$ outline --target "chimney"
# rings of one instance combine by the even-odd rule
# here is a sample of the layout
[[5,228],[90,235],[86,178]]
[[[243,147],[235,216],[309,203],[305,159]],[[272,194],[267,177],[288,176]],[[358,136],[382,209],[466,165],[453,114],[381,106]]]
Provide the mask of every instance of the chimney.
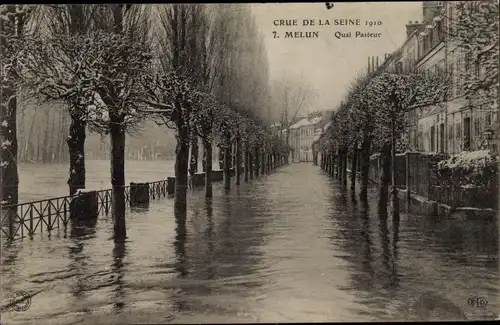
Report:
[[422,22],[420,23],[417,21],[414,22],[410,21],[409,24],[406,25],[406,33],[408,38],[415,30],[419,29],[424,26],[425,26],[425,22]]
[[371,74],[370,57],[368,57],[368,74]]
[[379,56],[377,56],[376,59],[376,67],[378,70],[379,66]]
[[375,66],[375,57],[373,56],[371,57],[372,63],[371,61],[373,71],[376,71]]

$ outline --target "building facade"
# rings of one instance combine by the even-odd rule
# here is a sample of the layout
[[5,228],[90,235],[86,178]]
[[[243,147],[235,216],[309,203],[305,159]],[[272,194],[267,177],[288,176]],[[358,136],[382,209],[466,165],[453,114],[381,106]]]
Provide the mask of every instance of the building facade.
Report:
[[297,122],[290,127],[290,137],[289,139],[292,150],[291,151],[291,158],[292,162],[313,162],[313,144],[315,135],[321,132],[326,120],[322,113],[313,113]]
[[499,141],[498,134],[498,108],[484,107],[473,100],[464,97],[464,74],[472,69],[477,70],[476,74],[484,73],[479,66],[474,66],[461,47],[457,40],[452,37],[455,33],[456,8],[457,3],[449,1],[423,1],[422,10],[423,21],[410,22],[406,26],[407,38],[403,45],[385,60],[377,70],[395,73],[407,73],[413,71],[417,71],[421,73],[444,74],[450,77],[449,91],[445,102],[437,105],[413,109],[408,112],[406,137],[410,150],[422,152],[439,152],[449,154],[455,154],[465,151],[488,149],[498,152]]

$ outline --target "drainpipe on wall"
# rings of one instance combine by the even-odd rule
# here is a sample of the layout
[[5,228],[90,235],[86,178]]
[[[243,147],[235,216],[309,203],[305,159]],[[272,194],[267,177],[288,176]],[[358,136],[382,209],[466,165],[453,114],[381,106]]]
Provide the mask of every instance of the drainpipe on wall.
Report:
[[[445,136],[444,143],[444,154],[447,155],[448,153],[448,96],[448,92],[446,90],[444,100],[445,100],[444,115],[444,138]],[[447,29],[443,25],[444,34],[443,39],[444,37],[444,43],[445,59],[444,57],[445,65],[445,76],[448,77],[448,31],[451,25],[451,17],[447,17]],[[448,6],[449,5],[448,1],[444,1],[445,9],[445,18],[448,11],[449,13]],[[453,86],[453,82],[451,82],[452,88]]]

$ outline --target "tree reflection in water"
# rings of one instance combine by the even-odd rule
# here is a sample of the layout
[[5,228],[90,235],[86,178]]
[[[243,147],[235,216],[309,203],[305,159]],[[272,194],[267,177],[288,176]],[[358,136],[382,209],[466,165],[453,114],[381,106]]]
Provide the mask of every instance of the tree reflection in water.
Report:
[[84,293],[87,285],[85,277],[87,273],[86,270],[87,263],[86,262],[86,257],[83,253],[85,241],[95,235],[96,231],[97,218],[88,218],[90,219],[78,220],[70,220],[70,238],[73,245],[69,247],[69,257],[71,261],[69,269],[76,269],[78,276],[76,286],[72,291],[73,295],[79,300],[83,299]]
[[364,244],[363,265],[363,271],[370,276],[367,279],[371,280],[366,284],[372,286],[369,284],[373,282],[374,271],[372,265],[372,253],[371,255],[372,247],[372,242],[370,236],[370,224],[369,209],[369,205],[367,200],[362,199],[360,200],[361,206],[361,211],[360,215],[362,220],[362,225],[360,233],[362,239]]
[[[189,274],[187,266],[186,249],[186,242],[187,232],[186,225],[187,213],[185,205],[180,204],[174,206],[175,223],[176,223],[175,233],[174,248],[175,254],[177,259],[174,267],[177,273],[178,273],[178,277],[182,279],[188,277]],[[184,299],[174,299],[174,303],[176,310],[180,312],[189,310],[189,307],[187,303]]]
[[124,259],[126,255],[126,244],[125,240],[115,240],[112,254],[113,258],[113,262],[111,267],[113,274],[114,281],[113,283],[115,287],[113,291],[115,293],[114,302],[113,306],[115,310],[120,310],[125,307],[124,298],[124,283],[123,279],[124,275]]
[[386,284],[387,287],[392,287],[397,286],[398,282],[397,275],[395,260],[395,256],[392,256],[390,246],[390,241],[388,225],[388,218],[387,207],[382,207],[378,206],[379,226],[379,234],[381,242],[382,248],[382,264],[384,268],[383,274],[388,276]]
[[207,216],[207,225],[206,229],[204,233],[203,240],[205,240],[207,244],[207,249],[208,253],[206,256],[210,259],[206,262],[208,266],[206,270],[206,278],[210,280],[214,278],[215,273],[214,272],[215,267],[211,260],[214,253],[213,234],[214,230],[213,213],[213,205],[212,198],[205,198],[205,204]]

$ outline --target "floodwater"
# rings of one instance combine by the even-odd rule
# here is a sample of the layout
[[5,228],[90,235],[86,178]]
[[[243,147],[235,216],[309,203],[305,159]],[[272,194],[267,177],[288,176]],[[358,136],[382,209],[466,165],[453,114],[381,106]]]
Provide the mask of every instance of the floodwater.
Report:
[[[376,214],[376,191],[371,189],[368,203],[353,202],[349,189],[344,190],[318,167],[307,164],[292,164],[226,192],[217,183],[214,188],[214,198],[207,202],[200,188],[188,195],[188,209],[185,215],[174,215],[172,199],[153,200],[148,208],[129,211],[127,217],[127,242],[113,243],[111,217],[101,216],[95,226],[58,232],[50,238],[41,235],[2,248],[2,302],[15,291],[41,291],[32,298],[30,308],[25,311],[4,311],[3,324],[92,324],[284,322],[367,321],[397,321],[415,317],[451,320],[460,318],[453,305],[470,319],[483,318],[498,314],[499,279],[498,262],[498,223],[459,219],[445,220],[402,214],[399,224]],[[482,309],[468,304],[478,298],[488,302]],[[414,303],[423,296],[425,303]]]
[[[70,193],[67,181],[69,174],[69,163],[45,164],[21,163],[19,166],[19,202],[26,202],[47,199],[53,197],[66,196]],[[170,176],[174,176],[174,161],[170,160],[158,161],[132,161],[125,161],[125,165],[126,185],[130,182],[142,182],[163,180]],[[110,162],[107,160],[86,160],[86,185],[87,189],[91,189],[98,190],[111,188],[111,181]]]

